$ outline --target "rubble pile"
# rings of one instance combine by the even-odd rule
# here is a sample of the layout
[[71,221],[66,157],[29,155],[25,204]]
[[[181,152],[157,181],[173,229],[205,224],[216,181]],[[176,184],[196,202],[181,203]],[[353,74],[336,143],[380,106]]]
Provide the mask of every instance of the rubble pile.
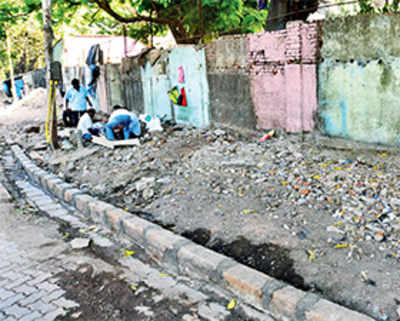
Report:
[[40,109],[44,107],[47,108],[48,103],[48,99],[47,92],[45,88],[36,88],[31,91],[20,100],[17,100],[13,105],[14,108],[38,109]]
[[[17,100],[12,103],[1,106],[0,111],[0,124],[6,125],[15,124],[23,122],[26,123],[33,122],[37,125],[42,125],[45,120],[47,116],[48,104],[48,99],[47,92],[45,88],[38,88],[31,91],[20,100]],[[58,93],[56,96],[56,102],[57,106],[62,106],[62,98]],[[59,112],[58,116],[61,117],[61,113],[59,108]]]
[[242,236],[257,244],[269,242],[289,249],[296,264],[296,271],[303,276],[308,285],[334,300],[370,313],[379,320],[388,320],[394,313],[390,307],[395,296],[394,282],[400,282],[396,267],[400,258],[400,200],[399,163],[395,154],[382,152],[320,149],[309,134],[303,137],[281,133],[260,141],[260,135],[246,136],[229,129],[198,130],[180,126],[172,126],[161,132],[153,133],[141,138],[141,145],[111,149],[101,146],[88,146],[82,150],[94,149],[83,154],[71,138],[69,147],[61,151],[37,150],[44,136],[33,132],[21,136],[19,143],[29,150],[34,151],[34,158],[40,165],[85,191],[131,212],[142,215],[179,233],[201,229],[210,230],[211,238],[210,243],[217,239],[232,241]]

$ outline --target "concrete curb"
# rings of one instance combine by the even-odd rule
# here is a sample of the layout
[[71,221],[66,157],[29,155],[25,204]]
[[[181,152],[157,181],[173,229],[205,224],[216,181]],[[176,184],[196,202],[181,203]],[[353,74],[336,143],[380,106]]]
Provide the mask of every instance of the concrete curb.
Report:
[[372,321],[372,318],[330,302],[311,293],[304,292],[255,270],[241,264],[225,256],[194,243],[163,228],[104,202],[97,200],[34,165],[18,145],[12,145],[11,149],[17,159],[32,180],[63,201],[75,207],[95,222],[106,225],[114,231],[125,234],[134,241],[163,266],[174,272],[203,280],[208,280],[228,290],[235,296],[257,308],[270,314],[279,320],[308,321],[335,321],[340,320],[363,321]]

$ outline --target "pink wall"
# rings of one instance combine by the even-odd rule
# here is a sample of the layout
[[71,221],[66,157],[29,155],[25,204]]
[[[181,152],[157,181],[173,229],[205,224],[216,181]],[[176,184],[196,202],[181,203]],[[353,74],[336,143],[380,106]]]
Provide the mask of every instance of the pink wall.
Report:
[[286,30],[252,35],[248,35],[248,52],[247,56],[250,69],[251,92],[256,114],[258,126],[265,129],[274,128],[280,128],[290,132],[311,131],[314,127],[314,118],[317,108],[317,88],[316,59],[318,51],[318,24],[308,24],[298,21],[287,23]]

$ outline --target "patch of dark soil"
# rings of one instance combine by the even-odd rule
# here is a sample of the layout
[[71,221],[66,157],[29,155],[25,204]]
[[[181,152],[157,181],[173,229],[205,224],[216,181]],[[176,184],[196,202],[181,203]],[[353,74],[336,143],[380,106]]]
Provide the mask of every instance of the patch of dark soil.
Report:
[[59,225],[58,230],[63,236],[63,240],[67,242],[71,241],[72,239],[77,238],[82,236],[82,233],[80,233],[79,229],[71,227],[68,223],[63,222],[59,222]]
[[[58,280],[57,284],[66,292],[66,298],[79,304],[79,307],[71,309],[67,315],[62,317],[58,317],[55,321],[146,321],[150,320],[163,321],[178,321],[182,320],[184,315],[192,315],[195,320],[203,321],[204,319],[200,317],[196,314],[196,308],[191,305],[184,305],[175,300],[165,299],[155,302],[153,298],[160,293],[156,290],[151,288],[142,282],[134,286],[134,288],[120,277],[114,274],[105,272],[95,275],[92,266],[88,265],[83,265],[75,271],[63,272],[57,275]],[[231,315],[224,320],[228,321],[254,321],[254,319],[247,318],[240,309],[231,310]],[[223,303],[225,306],[228,302]]]
[[[115,275],[110,273],[104,273],[93,275],[93,268],[90,266],[83,266],[76,271],[64,272],[58,275],[59,280],[58,285],[66,291],[66,298],[74,301],[80,304],[80,307],[72,309],[67,316],[57,318],[56,321],[102,321],[161,320],[165,321],[174,320],[181,320],[183,315],[189,312],[176,302],[165,299],[155,304],[152,298],[157,292],[143,284],[135,285],[137,290],[132,290],[129,284]],[[152,313],[151,318],[144,313]]]
[[182,234],[182,236],[187,238],[200,245],[205,246],[210,240],[211,236],[211,232],[209,230],[202,228],[200,228],[193,231],[187,231]]
[[[99,246],[92,242],[91,242],[88,250],[97,257],[101,258],[104,261],[112,265],[120,265],[119,260],[121,257],[123,249],[116,245],[109,247],[103,247]],[[138,246],[132,245],[125,250],[133,251],[136,258],[146,264],[155,264],[151,257],[147,254],[145,250]]]
[[304,278],[296,273],[294,269],[294,261],[290,258],[288,249],[279,246],[275,244],[267,243],[266,244],[254,245],[248,240],[242,237],[229,244],[225,244],[222,240],[218,239],[213,242],[212,249],[218,252],[228,256],[243,264],[253,268],[268,275],[288,283],[298,288],[307,291],[311,289],[308,286],[304,284]]
[[103,247],[95,245],[92,241],[90,244],[88,250],[89,251],[97,257],[108,263],[113,266],[120,265],[118,261],[120,257],[120,255],[119,250],[115,247],[117,246],[107,247]]
[[152,213],[139,210],[133,210],[128,213],[130,213],[134,215],[138,216],[144,219],[154,222],[155,220],[154,215]]
[[200,245],[208,247],[217,252],[232,258],[241,263],[273,277],[286,282],[298,288],[307,291],[311,288],[304,284],[304,278],[296,273],[294,269],[294,261],[290,258],[288,249],[270,243],[257,245],[251,244],[250,241],[242,237],[229,244],[225,244],[221,239],[216,239],[210,242],[211,236],[211,231],[202,228],[192,231],[186,231],[181,235]]

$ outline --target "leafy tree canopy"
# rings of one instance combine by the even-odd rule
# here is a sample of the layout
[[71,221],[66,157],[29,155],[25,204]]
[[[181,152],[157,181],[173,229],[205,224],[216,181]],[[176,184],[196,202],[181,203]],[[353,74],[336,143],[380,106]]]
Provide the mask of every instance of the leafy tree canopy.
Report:
[[[121,33],[121,27],[116,23],[124,23],[130,36],[137,38],[144,39],[150,34],[154,35],[161,34],[170,28],[177,41],[183,43],[196,43],[214,38],[221,34],[248,33],[262,30],[266,17],[266,11],[257,11],[257,0],[79,0],[52,0],[52,13],[53,25],[69,25],[74,23],[79,8],[85,7],[84,15],[77,20],[81,23],[78,27],[82,27],[90,25],[95,26],[103,33]],[[33,14],[41,22],[41,0],[0,0],[0,39],[5,37],[5,25],[15,24]]]
[[[216,38],[220,35],[257,32],[262,30],[266,20],[267,11],[258,11],[257,6],[257,0],[67,0],[52,0],[52,23],[55,34],[55,40],[63,39],[64,31],[69,29],[71,33],[123,35],[124,30],[128,36],[140,40],[147,41],[150,35],[165,35],[169,28],[179,43],[193,43],[206,42]],[[7,74],[8,65],[5,53],[5,38],[11,39],[12,47],[12,58],[14,62],[16,73],[22,73],[43,66],[43,48],[42,13],[41,0],[0,0],[0,77],[4,78]]]
[[96,25],[108,33],[113,29],[117,32],[123,30],[116,28],[116,22],[124,23],[130,36],[139,39],[145,39],[150,35],[160,35],[169,28],[175,37],[178,43],[193,43],[204,42],[224,34],[250,33],[262,30],[266,20],[267,11],[257,11],[257,0],[131,0],[83,0],[89,10],[85,14],[86,22]]

